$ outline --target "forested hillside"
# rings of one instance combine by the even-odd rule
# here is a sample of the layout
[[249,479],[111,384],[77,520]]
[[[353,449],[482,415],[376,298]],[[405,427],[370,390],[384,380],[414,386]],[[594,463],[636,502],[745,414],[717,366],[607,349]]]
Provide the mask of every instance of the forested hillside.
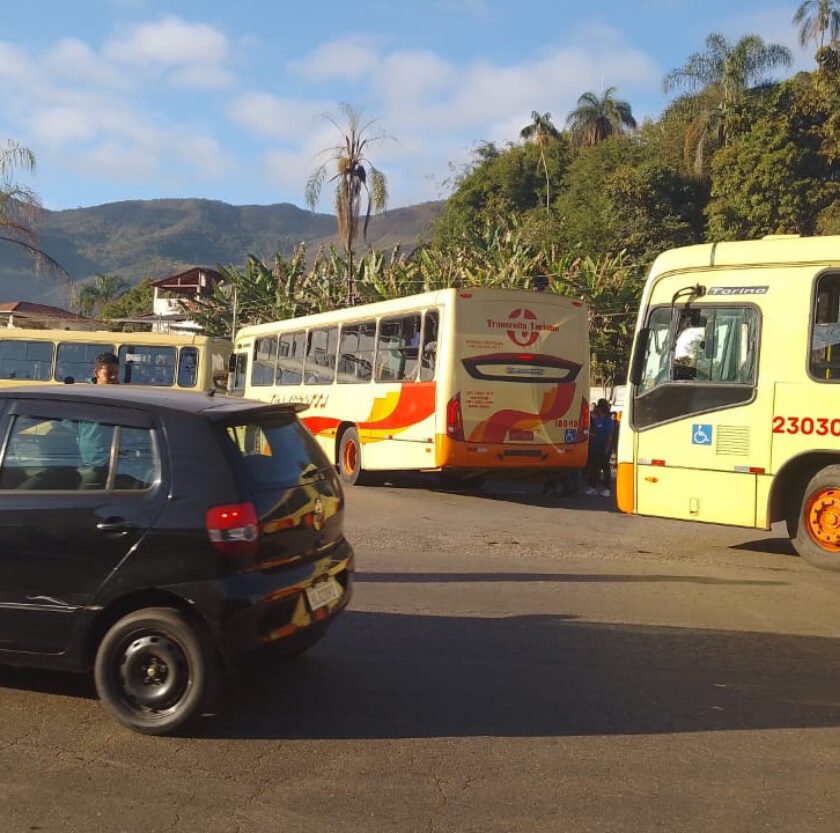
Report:
[[[129,201],[55,212],[43,211],[38,226],[41,248],[66,269],[74,283],[83,282],[98,274],[118,275],[131,284],[167,276],[194,265],[243,267],[249,254],[268,259],[278,252],[289,256],[297,245],[304,242],[313,253],[321,246],[335,242],[336,222],[332,215],[315,213],[287,204],[260,206],[233,206],[218,201],[187,199],[171,200]],[[67,285],[53,275],[34,275],[32,262],[19,250],[9,246],[0,248],[0,300],[32,300],[67,306]],[[387,212],[372,218],[367,242],[375,248],[390,248],[398,242],[410,250],[428,230],[441,205],[431,203]]]

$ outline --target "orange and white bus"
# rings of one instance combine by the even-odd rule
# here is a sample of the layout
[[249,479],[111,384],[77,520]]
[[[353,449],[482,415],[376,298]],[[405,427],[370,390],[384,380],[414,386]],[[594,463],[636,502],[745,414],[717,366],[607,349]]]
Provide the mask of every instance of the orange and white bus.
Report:
[[96,356],[104,352],[112,352],[118,356],[120,365],[120,383],[189,390],[226,389],[229,359],[232,347],[230,340],[199,335],[45,329],[0,328],[0,386],[27,384],[54,384],[91,382]]
[[264,401],[304,403],[310,407],[300,416],[349,484],[372,479],[371,473],[400,470],[438,470],[456,481],[498,472],[551,473],[585,466],[588,444],[589,351],[586,307],[582,302],[548,293],[476,288],[437,291],[293,319],[241,328],[235,337],[232,392]]

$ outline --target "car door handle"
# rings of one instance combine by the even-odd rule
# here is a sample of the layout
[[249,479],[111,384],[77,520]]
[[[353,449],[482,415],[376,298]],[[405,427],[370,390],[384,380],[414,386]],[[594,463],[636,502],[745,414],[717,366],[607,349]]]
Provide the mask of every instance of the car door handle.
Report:
[[126,535],[134,526],[125,519],[120,517],[113,517],[96,524],[96,528],[100,531],[107,534]]

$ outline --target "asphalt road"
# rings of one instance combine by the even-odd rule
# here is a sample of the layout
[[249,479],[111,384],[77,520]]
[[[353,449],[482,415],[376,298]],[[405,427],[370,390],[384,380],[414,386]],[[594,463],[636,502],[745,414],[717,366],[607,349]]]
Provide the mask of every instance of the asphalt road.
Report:
[[91,682],[71,676],[7,669],[0,671],[0,833],[16,831],[266,831],[405,831],[475,833],[551,831],[837,831],[840,827],[836,766],[840,752],[840,574],[818,572],[798,560],[779,531],[768,533],[622,516],[602,497],[559,498],[519,484],[490,486],[483,494],[454,494],[431,490],[432,480],[416,477],[391,486],[348,489],[348,532],[357,550],[357,585],[352,607],[305,659],[261,669],[234,682],[224,714],[203,723],[188,737],[156,739],[132,734],[110,720],[93,697]]

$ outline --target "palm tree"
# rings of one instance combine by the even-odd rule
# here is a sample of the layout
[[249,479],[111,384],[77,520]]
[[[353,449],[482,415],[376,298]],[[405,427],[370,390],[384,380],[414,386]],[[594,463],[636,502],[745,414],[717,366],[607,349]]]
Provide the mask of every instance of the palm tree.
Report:
[[40,248],[35,227],[36,220],[41,208],[37,195],[29,188],[16,181],[15,174],[18,169],[34,171],[36,162],[33,151],[9,139],[5,147],[0,147],[0,242],[7,243],[23,250],[33,258],[37,267],[48,267],[59,275],[69,287],[69,277],[63,268]]
[[693,169],[698,176],[702,173],[705,147],[713,137],[723,144],[726,139],[726,119],[732,108],[742,101],[750,91],[767,86],[766,72],[777,67],[790,67],[793,57],[787,47],[777,44],[765,44],[762,38],[754,35],[746,35],[733,45],[721,33],[712,33],[706,39],[706,51],[692,54],[683,67],[671,71],[664,77],[663,86],[666,94],[681,87],[696,95],[697,113],[688,126],[686,137],[686,160],[694,149]]
[[627,102],[615,98],[617,87],[609,87],[599,96],[592,92],[586,92],[579,97],[576,109],[569,114],[567,122],[576,145],[593,146],[615,134],[619,135],[636,128],[636,122],[632,114],[631,107]]
[[374,122],[361,123],[361,111],[343,102],[340,106],[347,122],[343,128],[331,116],[325,116],[336,128],[343,137],[343,143],[325,149],[320,153],[328,158],[310,175],[306,185],[305,198],[308,206],[314,211],[331,162],[335,167],[335,173],[328,181],[336,183],[336,216],[339,234],[347,259],[347,304],[353,304],[355,299],[353,283],[353,246],[358,234],[362,216],[363,196],[368,197],[361,231],[365,240],[372,210],[378,212],[384,210],[387,204],[387,181],[383,173],[373,166],[367,156],[367,149],[371,143],[385,139],[384,133],[373,136],[366,135]]
[[552,122],[552,118],[550,113],[541,114],[537,111],[532,111],[531,116],[532,122],[520,130],[520,137],[526,140],[533,140],[538,147],[546,181],[546,210],[550,213],[550,180],[545,157],[545,148],[550,140],[555,140],[559,138],[559,132]]
[[87,317],[91,317],[103,307],[122,296],[130,287],[127,281],[118,275],[98,274],[93,280],[80,288],[78,295],[78,299],[80,314]]
[[813,41],[817,46],[818,50],[825,46],[825,37],[828,32],[831,45],[836,42],[840,33],[840,3],[836,0],[804,0],[798,8],[792,22],[799,27],[800,46],[805,47],[809,41]]

